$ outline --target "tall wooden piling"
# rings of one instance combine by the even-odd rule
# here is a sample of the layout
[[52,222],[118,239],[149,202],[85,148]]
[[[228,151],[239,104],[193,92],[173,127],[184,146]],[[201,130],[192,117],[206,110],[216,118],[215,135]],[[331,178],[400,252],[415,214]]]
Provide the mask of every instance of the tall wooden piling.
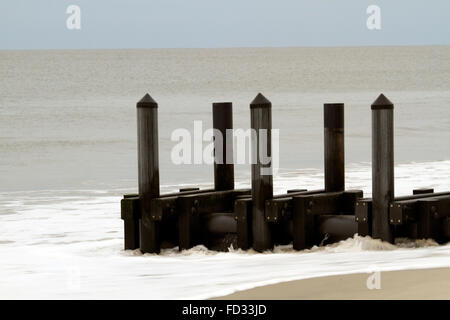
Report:
[[392,230],[389,221],[389,204],[394,198],[394,143],[393,120],[393,103],[386,98],[382,93],[371,106],[372,112],[372,196],[373,200],[372,207],[372,236],[382,240],[392,242],[393,238]]
[[137,103],[138,152],[138,168],[139,194],[141,213],[140,250],[145,253],[159,253],[160,249],[159,226],[159,222],[152,217],[151,206],[151,200],[160,196],[159,175],[158,144],[158,124],[157,111],[158,105],[148,93]]
[[215,190],[218,191],[229,190],[234,189],[234,175],[233,152],[233,138],[232,131],[233,127],[232,104],[231,102],[223,102],[219,103],[213,103],[213,128],[219,131],[222,138],[220,144],[215,138],[214,143],[215,156],[214,163],[214,180]]
[[326,103],[324,106],[324,160],[325,182],[325,191],[330,192],[345,191],[345,164],[344,141],[344,103]]
[[253,249],[261,252],[268,249],[272,249],[273,245],[269,223],[265,220],[265,201],[273,197],[273,180],[271,171],[267,172],[271,168],[272,162],[268,163],[263,163],[262,156],[271,157],[271,131],[272,127],[271,106],[271,102],[264,97],[260,92],[250,104],[251,116],[251,128],[253,132],[251,141],[252,157],[252,167],[251,171],[252,183],[252,201],[253,205],[252,214]]

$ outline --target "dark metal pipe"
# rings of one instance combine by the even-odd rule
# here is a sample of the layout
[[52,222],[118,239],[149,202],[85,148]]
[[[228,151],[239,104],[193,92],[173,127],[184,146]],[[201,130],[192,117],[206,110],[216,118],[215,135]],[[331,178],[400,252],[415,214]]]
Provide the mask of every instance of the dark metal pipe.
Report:
[[358,224],[355,220],[353,215],[321,215],[317,217],[318,233],[318,235],[321,239],[322,243],[320,244],[324,245],[344,240],[353,237],[358,231]]
[[372,207],[372,237],[380,239],[384,241],[393,242],[393,236],[391,227],[389,223],[389,204],[394,198],[394,142],[393,119],[393,103],[386,98],[382,93],[371,106],[372,112],[372,196],[373,200]]
[[328,103],[324,105],[324,151],[325,191],[328,192],[345,191],[345,164],[344,141],[344,103]]
[[[215,138],[214,141],[214,150],[215,155],[214,162],[214,183],[216,191],[229,190],[234,189],[234,175],[233,152],[233,138],[232,131],[233,127],[232,104],[231,102],[223,102],[219,103],[213,103],[213,128],[219,131],[222,138],[220,142]],[[219,152],[219,147],[221,152]]]
[[159,222],[152,219],[151,208],[151,199],[159,197],[160,192],[159,179],[158,141],[158,124],[157,111],[158,105],[148,93],[137,103],[138,150],[138,167],[139,195],[141,206],[141,219],[140,248],[143,253],[159,253],[160,249],[159,226]]
[[224,235],[230,233],[237,233],[237,223],[233,212],[226,212],[224,213],[213,213],[205,215],[203,219],[204,219],[205,228],[208,234],[215,235]]

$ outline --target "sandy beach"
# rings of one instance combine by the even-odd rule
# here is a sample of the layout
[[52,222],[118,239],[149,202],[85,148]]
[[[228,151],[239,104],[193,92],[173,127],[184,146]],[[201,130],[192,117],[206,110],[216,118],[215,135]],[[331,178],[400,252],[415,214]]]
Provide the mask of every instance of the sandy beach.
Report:
[[369,290],[367,286],[367,279],[372,274],[366,273],[332,276],[284,282],[276,284],[258,287],[252,289],[240,291],[227,296],[215,298],[216,299],[235,299],[239,300],[256,299],[294,300],[309,299],[348,299],[352,300],[367,299],[443,299],[447,300],[450,299],[450,268],[410,270],[384,272],[380,272],[380,289],[373,289]]

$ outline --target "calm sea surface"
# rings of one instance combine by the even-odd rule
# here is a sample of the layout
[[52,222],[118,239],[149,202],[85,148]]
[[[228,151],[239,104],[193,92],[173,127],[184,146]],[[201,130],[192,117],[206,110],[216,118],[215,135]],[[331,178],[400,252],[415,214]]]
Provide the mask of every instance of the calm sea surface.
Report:
[[[193,130],[193,120],[203,120],[205,129],[211,126],[211,102],[232,101],[234,105],[234,127],[249,128],[249,103],[259,91],[273,103],[273,127],[280,129],[280,170],[308,168],[322,169],[323,164],[322,105],[326,102],[344,102],[346,106],[346,164],[370,161],[370,105],[381,91],[395,103],[395,161],[399,163],[450,160],[450,46],[429,47],[206,49],[67,51],[0,51],[0,191],[51,189],[102,189],[135,187],[137,183],[136,116],[135,103],[148,91],[159,104],[161,184],[208,182],[213,180],[212,165],[173,165],[170,160],[170,150],[176,143],[170,140],[171,132],[178,127]],[[249,177],[248,166],[237,166],[236,179]]]

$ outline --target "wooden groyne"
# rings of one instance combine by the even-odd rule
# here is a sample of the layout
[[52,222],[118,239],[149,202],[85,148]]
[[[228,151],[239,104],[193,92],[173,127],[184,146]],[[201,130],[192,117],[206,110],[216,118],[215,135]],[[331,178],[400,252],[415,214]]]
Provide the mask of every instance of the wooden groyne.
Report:
[[[372,198],[363,198],[362,190],[345,190],[344,103],[324,104],[324,189],[318,190],[295,189],[279,195],[273,195],[272,162],[266,163],[260,156],[262,148],[270,158],[271,154],[272,103],[260,93],[250,104],[251,127],[256,133],[252,138],[252,153],[257,157],[251,167],[251,189],[234,189],[234,163],[214,161],[214,189],[185,188],[170,194],[160,194],[158,147],[158,104],[147,94],[137,104],[138,142],[139,194],[125,195],[121,202],[121,217],[124,221],[124,249],[138,249],[146,253],[159,253],[162,247],[177,247],[181,250],[202,244],[213,250],[226,250],[231,244],[235,248],[247,249],[252,248],[260,252],[272,249],[274,245],[292,243],[294,249],[298,250],[351,237],[356,233],[392,242],[398,237],[421,238],[432,238],[439,242],[450,240],[450,192],[434,193],[434,189],[415,189],[412,196],[394,197],[394,105],[382,93],[371,106],[372,118]],[[212,103],[213,128],[222,134],[223,140],[221,144],[214,142],[215,152],[220,148],[223,159],[233,159],[233,138],[227,135],[227,129],[233,129],[232,102]],[[263,139],[262,130],[268,133],[267,139]]]

